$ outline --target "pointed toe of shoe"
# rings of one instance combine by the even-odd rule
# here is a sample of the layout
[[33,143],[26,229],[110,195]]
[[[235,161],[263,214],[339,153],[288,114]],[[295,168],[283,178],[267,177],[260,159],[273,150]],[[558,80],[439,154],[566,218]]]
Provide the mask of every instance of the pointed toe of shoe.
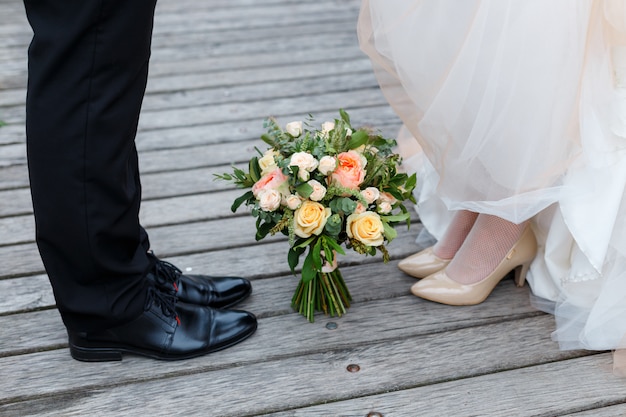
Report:
[[445,268],[451,260],[441,259],[433,253],[433,247],[429,247],[400,261],[398,265],[398,268],[405,273],[416,278],[423,278],[428,276]]
[[444,269],[425,278],[414,284],[411,288],[411,293],[416,296],[427,300],[449,305],[473,305],[481,303],[489,293],[481,292],[476,292],[473,286],[460,284],[452,280],[446,274]]

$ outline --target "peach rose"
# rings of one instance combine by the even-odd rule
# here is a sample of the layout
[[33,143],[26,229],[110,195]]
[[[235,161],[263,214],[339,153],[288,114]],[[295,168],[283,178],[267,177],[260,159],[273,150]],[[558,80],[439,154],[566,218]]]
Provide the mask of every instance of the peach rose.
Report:
[[252,191],[254,195],[258,200],[259,194],[262,190],[267,190],[271,189],[280,191],[282,195],[284,190],[285,191],[288,185],[288,178],[282,172],[280,168],[276,167],[275,169],[262,176],[252,187]]
[[330,208],[326,208],[322,204],[308,200],[305,200],[302,204],[294,213],[294,233],[298,236],[304,238],[310,237],[312,235],[319,235],[322,231],[328,218],[332,213]]
[[384,230],[382,222],[379,215],[371,211],[367,211],[359,214],[353,213],[347,217],[346,230],[349,237],[357,240],[367,246],[379,246],[384,243],[383,230]]
[[360,154],[352,150],[340,153],[337,157],[338,165],[331,175],[332,181],[341,186],[351,189],[358,189],[365,177],[365,168],[367,160]]

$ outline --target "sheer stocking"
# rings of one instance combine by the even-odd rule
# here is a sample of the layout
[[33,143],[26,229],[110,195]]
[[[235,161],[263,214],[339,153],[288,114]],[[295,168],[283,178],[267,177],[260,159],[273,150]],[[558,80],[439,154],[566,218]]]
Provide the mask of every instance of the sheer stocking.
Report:
[[446,269],[448,277],[462,284],[470,284],[478,282],[487,277],[499,264],[519,239],[528,222],[524,222],[518,225],[492,215],[480,214],[470,232],[455,256]]
[[443,236],[435,245],[432,252],[438,257],[442,259],[452,259],[455,255],[465,240],[478,216],[478,213],[465,210],[459,210],[454,216],[450,224],[447,228]]

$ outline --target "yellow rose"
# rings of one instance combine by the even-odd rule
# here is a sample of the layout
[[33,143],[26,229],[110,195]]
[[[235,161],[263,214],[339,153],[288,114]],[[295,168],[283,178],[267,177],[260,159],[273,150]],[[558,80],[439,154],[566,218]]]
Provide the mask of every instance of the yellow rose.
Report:
[[328,218],[331,214],[331,209],[323,206],[322,204],[308,200],[305,200],[302,204],[294,213],[294,233],[298,236],[304,238],[310,237],[312,235],[319,235],[322,231]]
[[357,240],[367,246],[379,246],[384,243],[383,230],[383,225],[379,215],[376,213],[371,211],[367,211],[359,214],[355,213],[348,216],[346,226],[346,231],[349,237]]

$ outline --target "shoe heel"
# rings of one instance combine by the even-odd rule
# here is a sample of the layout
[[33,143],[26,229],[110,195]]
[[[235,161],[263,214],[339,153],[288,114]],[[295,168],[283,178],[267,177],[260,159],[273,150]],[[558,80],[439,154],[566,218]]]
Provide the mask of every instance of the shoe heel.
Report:
[[70,353],[73,359],[80,361],[89,362],[122,361],[122,354],[119,350],[105,349],[96,349],[92,348],[86,349],[76,346],[70,345]]
[[527,272],[528,272],[530,265],[531,261],[526,263],[519,266],[515,268],[515,273],[514,277],[516,286],[519,287],[523,287],[525,282]]

